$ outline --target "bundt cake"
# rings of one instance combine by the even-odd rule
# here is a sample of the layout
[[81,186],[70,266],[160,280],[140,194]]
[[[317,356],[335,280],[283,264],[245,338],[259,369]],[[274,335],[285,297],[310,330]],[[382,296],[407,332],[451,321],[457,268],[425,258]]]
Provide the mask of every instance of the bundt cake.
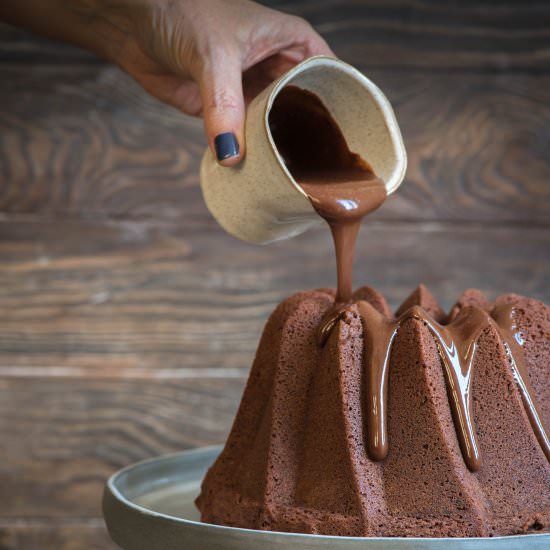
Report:
[[499,297],[493,305],[477,290],[465,291],[447,316],[428,291],[421,285],[392,316],[384,297],[367,286],[355,292],[353,302],[335,309],[333,291],[324,289],[295,294],[279,305],[267,322],[236,419],[223,451],[205,477],[197,504],[205,522],[256,529],[350,536],[476,537],[550,531],[550,444],[544,426],[550,426],[550,309],[541,302],[511,294]]

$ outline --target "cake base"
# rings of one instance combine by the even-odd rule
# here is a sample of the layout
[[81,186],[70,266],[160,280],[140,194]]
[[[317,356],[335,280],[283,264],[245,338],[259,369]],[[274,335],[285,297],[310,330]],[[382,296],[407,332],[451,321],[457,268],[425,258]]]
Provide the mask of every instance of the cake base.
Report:
[[550,534],[537,534],[487,538],[375,538],[341,537],[261,531],[220,526],[199,522],[200,515],[194,504],[204,475],[220,453],[222,447],[209,447],[165,456],[128,466],[111,477],[106,485],[103,500],[103,511],[108,530],[113,540],[124,550],[180,550],[185,547],[200,550],[222,549],[227,550],[282,550],[286,549],[381,550],[540,550],[550,548]]

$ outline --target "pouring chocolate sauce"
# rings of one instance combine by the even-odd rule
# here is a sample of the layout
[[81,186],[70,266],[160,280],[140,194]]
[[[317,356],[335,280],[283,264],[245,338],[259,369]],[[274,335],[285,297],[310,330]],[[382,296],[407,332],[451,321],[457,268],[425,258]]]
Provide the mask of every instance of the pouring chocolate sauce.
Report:
[[329,224],[335,244],[338,280],[336,302],[341,303],[349,302],[352,297],[352,271],[356,238],[362,218],[382,205],[387,195],[384,182],[375,175],[370,165],[359,155],[350,151],[340,128],[320,99],[315,94],[295,86],[285,86],[276,98],[269,114],[269,125],[274,142],[292,176],[307,194],[315,209]]
[[[286,86],[276,97],[269,116],[271,134],[288,170],[306,193],[316,210],[330,225],[336,252],[338,283],[335,304],[323,320],[318,330],[320,347],[324,345],[346,311],[353,306],[352,269],[356,237],[362,218],[382,205],[387,195],[383,181],[375,175],[369,164],[356,153],[351,152],[339,127],[319,98],[315,94],[294,86]],[[451,409],[461,450],[468,468],[476,472],[482,464],[472,417],[471,381],[473,376],[477,341],[481,334],[492,326],[498,331],[510,360],[526,411],[544,453],[550,461],[550,435],[543,425],[526,372],[521,347],[516,343],[522,339],[515,331],[514,309],[511,305],[499,306],[489,312],[473,307],[464,309],[457,317],[440,326],[423,308],[413,307],[395,319],[385,317],[364,300],[355,303],[365,331],[364,341],[368,343],[362,356],[366,375],[367,427],[367,452],[373,460],[383,460],[388,454],[386,427],[389,359],[394,338],[401,325],[411,318],[421,320],[433,335],[444,367]]]

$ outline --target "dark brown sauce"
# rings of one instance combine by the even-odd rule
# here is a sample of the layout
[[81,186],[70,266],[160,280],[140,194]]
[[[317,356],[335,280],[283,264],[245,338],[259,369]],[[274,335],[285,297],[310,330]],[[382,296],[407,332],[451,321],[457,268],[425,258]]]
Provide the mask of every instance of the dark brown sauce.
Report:
[[[496,326],[510,361],[513,374],[518,386],[526,412],[543,452],[550,462],[550,439],[541,419],[528,378],[523,360],[522,339],[515,325],[513,305],[497,306],[490,314],[477,307],[462,308],[454,319],[446,325],[439,324],[423,309],[417,306],[406,311],[398,319],[392,319],[380,314],[369,302],[359,301],[357,305],[363,326],[365,351],[363,359],[366,376],[367,411],[367,451],[372,460],[383,460],[388,454],[387,420],[388,370],[393,341],[402,323],[411,318],[419,319],[427,326],[434,337],[444,368],[451,410],[460,447],[467,467],[472,471],[477,471],[482,464],[471,413],[472,394],[471,389],[474,360],[479,336],[491,323]],[[345,305],[333,309],[325,318],[319,329],[319,344],[324,344],[346,310]]]
[[522,347],[524,344],[523,338],[517,328],[513,306],[509,305],[502,305],[495,308],[492,313],[492,316],[499,328],[513,373],[515,379],[521,395],[524,406],[532,427],[546,457],[550,462],[550,437],[544,426],[534,397],[534,393],[530,384],[523,357]]
[[350,301],[352,296],[352,270],[356,238],[362,218],[382,204],[387,196],[383,181],[376,176],[368,163],[358,155],[350,151],[342,132],[322,102],[315,94],[294,86],[287,86],[281,90],[274,102],[269,115],[270,131],[279,152],[292,176],[307,194],[315,209],[330,225],[336,252],[338,288],[336,302],[343,303]]

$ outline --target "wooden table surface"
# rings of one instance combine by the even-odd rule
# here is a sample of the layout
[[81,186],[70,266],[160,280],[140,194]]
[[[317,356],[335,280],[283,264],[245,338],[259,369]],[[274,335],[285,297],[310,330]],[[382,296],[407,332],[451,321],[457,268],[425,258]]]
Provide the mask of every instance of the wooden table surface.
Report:
[[[83,52],[3,27],[0,31],[0,495],[0,549],[111,550],[101,517],[100,496],[107,475],[126,464],[155,455],[223,441],[233,418],[262,326],[275,304],[293,291],[335,283],[329,231],[320,229],[269,247],[248,246],[225,235],[207,213],[198,188],[198,163],[205,144],[200,122],[181,115],[150,98],[123,73]],[[380,0],[271,2],[275,7],[307,17],[345,60],[359,67],[385,90],[394,105],[409,154],[410,165],[404,186],[361,229],[355,280],[380,288],[395,307],[422,280],[447,308],[463,288],[479,287],[492,296],[511,290],[550,302],[550,5],[545,0],[525,2]]]

